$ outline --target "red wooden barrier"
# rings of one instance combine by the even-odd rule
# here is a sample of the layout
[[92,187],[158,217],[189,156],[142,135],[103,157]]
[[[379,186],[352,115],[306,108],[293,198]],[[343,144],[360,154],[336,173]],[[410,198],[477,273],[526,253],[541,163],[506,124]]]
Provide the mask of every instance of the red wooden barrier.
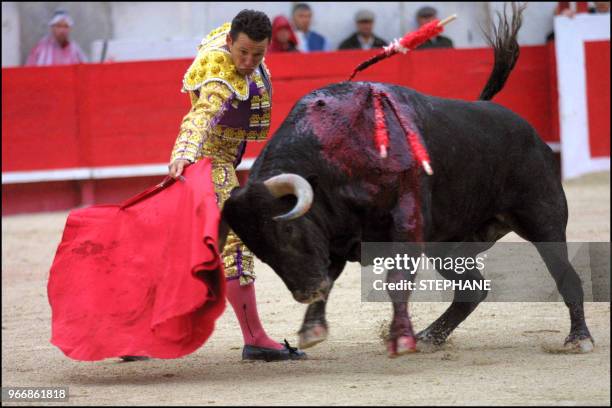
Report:
[[[192,61],[188,60],[171,60],[37,68],[2,68],[2,172],[136,165],[167,162],[182,119],[190,107],[187,95],[180,93],[182,75]],[[493,57],[491,49],[441,49],[413,52],[386,60],[357,75],[356,81],[377,81],[409,86],[421,92],[443,97],[476,100],[492,68]],[[328,53],[296,54],[272,54],[267,59],[274,86],[271,135],[300,98],[311,91],[331,83],[346,80],[356,65],[372,55],[377,51],[344,51]],[[521,48],[521,56],[504,90],[494,100],[511,109],[529,121],[546,142],[559,142],[553,108],[557,103],[552,87],[550,56],[546,46],[526,46]],[[35,210],[64,209],[79,204],[78,200],[56,200],[58,205],[42,203],[45,199],[40,183],[25,185],[3,184],[3,214]],[[108,180],[91,181],[88,187],[96,202],[116,201],[138,191],[142,183],[154,184],[160,177],[119,182]],[[72,198],[81,181],[56,182],[56,187]],[[255,158],[264,144],[251,142],[247,149],[246,158]],[[135,187],[119,189],[118,195],[108,191],[110,187],[118,189],[118,184]]]
[[588,110],[589,141],[591,156],[596,157],[610,157],[610,41],[593,41],[585,42],[585,61],[596,61],[597,63],[586,64],[586,81]]

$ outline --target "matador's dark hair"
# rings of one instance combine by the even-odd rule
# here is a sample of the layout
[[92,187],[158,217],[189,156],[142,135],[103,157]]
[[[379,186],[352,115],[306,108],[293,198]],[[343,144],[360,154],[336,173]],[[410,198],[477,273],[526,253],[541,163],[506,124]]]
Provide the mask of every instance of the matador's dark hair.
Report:
[[270,20],[266,14],[262,12],[253,10],[244,9],[235,16],[231,23],[230,36],[235,42],[240,32],[244,33],[252,40],[258,42],[262,41],[267,38],[271,40],[272,34],[272,26]]

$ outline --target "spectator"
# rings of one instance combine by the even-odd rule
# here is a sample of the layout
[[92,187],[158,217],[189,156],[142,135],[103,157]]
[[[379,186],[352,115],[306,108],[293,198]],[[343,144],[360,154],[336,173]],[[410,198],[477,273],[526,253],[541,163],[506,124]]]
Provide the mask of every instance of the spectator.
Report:
[[[554,13],[555,16],[560,15],[572,18],[576,15],[576,12],[569,7],[569,3],[565,3],[559,2],[555,8]],[[546,40],[546,42],[553,41],[554,41],[555,38],[554,31],[552,31],[547,35]]]
[[[558,2],[554,12],[555,16],[561,15],[566,17],[573,18],[577,13],[576,11],[570,8],[569,2]],[[602,14],[609,13],[610,2],[593,2],[594,6],[588,8],[588,13],[593,14]],[[554,31],[551,31],[546,38],[546,42],[553,41],[555,38]]]
[[310,6],[305,3],[297,3],[293,8],[292,15],[293,23],[298,40],[297,49],[302,52],[323,51],[327,51],[327,41],[323,36],[313,31],[310,31],[310,27],[312,16],[312,12]]
[[69,39],[70,31],[74,23],[70,15],[65,10],[57,9],[48,24],[50,28],[50,33],[43,37],[30,53],[26,62],[26,66],[44,66],[74,64],[87,62],[87,58],[77,43]]
[[291,27],[289,20],[285,17],[281,15],[275,17],[272,24],[272,38],[271,43],[268,49],[268,52],[292,52],[297,51],[297,38]]
[[349,49],[363,49],[380,48],[387,45],[386,41],[376,36],[373,32],[374,20],[375,18],[374,13],[368,10],[359,10],[355,16],[355,20],[357,31],[341,43],[339,47],[340,50]]
[[[428,40],[418,47],[419,50],[423,49],[438,48],[453,48],[453,43],[451,39],[441,35],[439,35]],[[435,8],[428,6],[424,6],[418,10],[417,15],[417,21],[419,28],[437,18],[437,11]]]
[[594,6],[590,8],[589,9],[589,13],[594,14],[602,14],[609,13],[610,9],[610,2],[594,2]]

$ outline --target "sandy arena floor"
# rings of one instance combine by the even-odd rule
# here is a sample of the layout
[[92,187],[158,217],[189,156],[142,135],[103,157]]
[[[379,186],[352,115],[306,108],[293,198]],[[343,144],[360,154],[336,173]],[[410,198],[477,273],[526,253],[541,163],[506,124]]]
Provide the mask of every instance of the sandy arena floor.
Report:
[[[380,326],[392,316],[389,303],[360,303],[360,266],[351,263],[336,283],[328,306],[329,340],[308,351],[310,360],[298,362],[262,363],[241,361],[241,334],[230,306],[218,322],[216,331],[207,344],[196,352],[181,359],[122,363],[117,358],[93,363],[72,361],[50,343],[50,311],[46,291],[48,272],[65,223],[67,212],[20,216],[2,217],[2,386],[69,386],[70,405],[347,405],[449,405],[453,404],[486,405],[609,405],[610,399],[610,303],[586,303],[586,318],[597,345],[593,353],[581,355],[554,354],[544,351],[547,344],[560,345],[569,330],[569,317],[564,303],[484,303],[455,331],[445,349],[431,354],[418,353],[389,360],[378,335]],[[569,241],[610,241],[610,173],[598,173],[565,184],[570,210],[568,237]],[[280,341],[285,337],[294,345],[306,306],[295,302],[279,278],[265,264],[257,263],[258,279],[257,290],[261,316],[269,333]],[[411,306],[414,326],[419,331],[437,317],[448,305],[437,303],[419,303]]]

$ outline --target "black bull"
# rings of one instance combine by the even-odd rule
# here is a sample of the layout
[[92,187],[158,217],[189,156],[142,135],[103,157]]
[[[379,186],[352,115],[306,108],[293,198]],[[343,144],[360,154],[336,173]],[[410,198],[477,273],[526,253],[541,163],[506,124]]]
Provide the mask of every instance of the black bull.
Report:
[[[565,245],[555,250],[539,242],[565,242],[568,210],[552,151],[540,138],[532,126],[513,112],[488,100],[501,89],[519,54],[515,38],[520,24],[520,12],[516,11],[510,28],[504,16],[494,37],[495,66],[479,101],[473,102],[433,97],[403,87],[380,83],[348,82],[330,85],[310,93],[297,103],[255,162],[246,185],[234,191],[223,207],[223,218],[256,256],[271,266],[284,282],[297,301],[309,304],[300,333],[300,347],[311,347],[327,337],[325,305],[334,281],[342,271],[347,261],[361,261],[360,242],[414,241],[433,242],[482,242],[481,252],[511,230],[535,244],[569,309],[572,326],[565,344],[580,351],[590,351],[593,343],[584,318],[580,279],[569,262]],[[486,296],[486,292],[455,292],[455,299],[446,311],[426,329],[414,335],[407,309],[408,291],[393,302],[393,318],[387,343],[391,357],[414,350],[415,338],[424,345],[439,346]],[[419,134],[429,154],[434,174],[427,176],[415,162],[405,134],[388,103],[383,104],[389,131],[389,157],[380,158],[374,142],[374,115],[373,90],[385,92],[399,107],[399,113]],[[476,268],[459,275],[450,270],[438,271],[446,278],[478,281],[484,279]],[[458,245],[453,252],[434,256],[474,256]],[[400,279],[399,271],[390,271],[387,281]]]

